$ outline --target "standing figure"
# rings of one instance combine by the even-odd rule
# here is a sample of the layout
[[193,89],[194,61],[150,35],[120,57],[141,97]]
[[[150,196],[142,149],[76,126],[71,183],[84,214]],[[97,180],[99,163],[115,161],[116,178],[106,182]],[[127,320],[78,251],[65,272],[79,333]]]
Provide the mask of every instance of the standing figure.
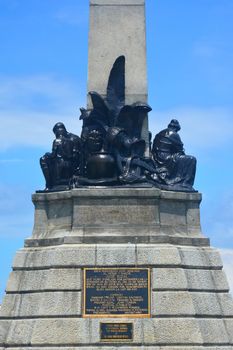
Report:
[[153,142],[152,153],[156,166],[156,181],[158,181],[162,184],[162,188],[170,190],[181,191],[194,191],[193,186],[194,181],[195,177],[196,167],[196,158],[192,156],[186,155],[183,146],[183,144],[179,135],[178,132],[181,128],[179,122],[173,118],[169,124],[167,128],[158,133],[155,137]]
[[63,123],[60,122],[55,124],[53,131],[56,137],[53,142],[52,151],[51,153],[46,153],[44,156],[40,158],[40,163],[46,182],[46,191],[51,190],[60,190],[69,189],[73,176],[79,174],[79,169],[81,162],[81,141],[79,137],[73,134],[68,133]]

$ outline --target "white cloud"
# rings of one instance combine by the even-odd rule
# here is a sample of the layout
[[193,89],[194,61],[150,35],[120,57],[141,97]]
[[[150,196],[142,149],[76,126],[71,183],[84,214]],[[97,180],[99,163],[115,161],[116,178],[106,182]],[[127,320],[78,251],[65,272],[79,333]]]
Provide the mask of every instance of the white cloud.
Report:
[[181,129],[180,134],[185,146],[187,146],[192,149],[196,149],[204,151],[208,149],[218,148],[229,143],[232,143],[233,125],[232,118],[233,120],[233,110],[219,107],[206,108],[190,107],[178,107],[173,109],[161,111],[156,110],[150,114],[150,129],[154,134],[163,129],[166,128],[171,119],[178,119],[181,125]]
[[85,104],[85,101],[80,102],[81,98],[76,94],[77,87],[74,83],[51,76],[45,76],[34,76],[18,78],[12,78],[0,77],[0,116],[1,130],[4,130],[1,135],[0,151],[5,150],[10,147],[21,146],[37,146],[48,147],[51,143],[53,137],[52,132],[52,128],[55,123],[62,120],[66,125],[68,129],[75,133],[80,133],[81,124],[78,119],[79,115],[79,108]]
[[200,41],[195,43],[193,47],[193,51],[194,55],[199,57],[209,59],[215,56],[218,52],[219,48],[217,47],[215,42],[215,46],[210,44],[211,43],[207,40],[205,41]]
[[27,112],[23,113],[4,113],[4,117],[0,111],[0,118],[1,128],[5,131],[1,139],[0,150],[5,150],[8,148],[16,146],[32,146],[47,147],[51,148],[51,144],[54,136],[52,133],[52,129],[55,123],[60,121],[64,122],[66,126],[68,131],[72,131],[74,133],[79,134],[81,125],[77,117],[67,117],[67,115],[63,114]]
[[52,75],[34,75],[36,76],[13,77],[0,76],[0,110],[4,111],[7,110],[15,111],[31,109],[36,109],[41,110],[41,108],[66,111],[66,112],[70,110],[72,105],[77,99],[77,87],[74,83],[57,77]]
[[211,233],[215,238],[220,237],[223,239],[231,241],[233,238],[233,191],[232,187],[227,189],[226,193],[222,193],[221,196],[218,196],[218,200],[212,204],[211,210],[209,215],[208,226]]
[[[31,146],[47,146],[51,144],[52,136],[52,126],[58,121],[62,121],[67,125],[67,129],[76,133],[80,133],[81,123],[78,119],[79,115],[79,107],[85,106],[85,91],[83,95],[77,95],[78,87],[74,82],[65,80],[51,75],[39,75],[18,78],[0,77],[0,117],[1,129],[5,131],[1,136],[0,151],[14,145]],[[195,150],[203,151],[216,148],[232,143],[233,125],[232,120],[233,110],[219,107],[205,108],[201,108],[189,106],[185,107],[181,106],[168,110],[155,110],[149,115],[150,127],[153,135],[162,129],[165,128],[171,119],[175,118],[179,120],[182,128],[180,134],[186,148],[189,147],[188,152]]]
[[225,272],[227,276],[228,281],[230,288],[231,293],[233,296],[233,249],[221,249],[220,252],[222,257],[223,263],[223,267]]
[[0,183],[0,238],[21,237],[29,236],[31,233],[33,221],[33,206],[30,200],[30,191],[24,186],[18,186],[11,184],[10,187],[4,184]]

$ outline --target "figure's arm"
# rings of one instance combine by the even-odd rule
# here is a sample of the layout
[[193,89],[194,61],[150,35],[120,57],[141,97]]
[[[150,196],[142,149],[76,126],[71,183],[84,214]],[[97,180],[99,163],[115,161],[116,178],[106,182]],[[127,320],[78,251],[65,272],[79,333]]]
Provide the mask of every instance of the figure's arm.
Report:
[[174,134],[170,135],[170,139],[172,142],[173,147],[174,149],[174,153],[180,153],[184,154],[184,149],[183,145],[184,146],[178,133],[172,133]]
[[57,153],[57,144],[55,139],[53,142],[52,148],[51,157],[56,157]]

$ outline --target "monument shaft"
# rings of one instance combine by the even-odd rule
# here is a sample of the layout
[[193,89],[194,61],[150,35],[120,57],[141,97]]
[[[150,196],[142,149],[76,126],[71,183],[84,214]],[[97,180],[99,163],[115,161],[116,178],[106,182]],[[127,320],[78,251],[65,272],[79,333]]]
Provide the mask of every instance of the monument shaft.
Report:
[[[106,88],[109,74],[113,64],[118,56],[125,56],[126,63],[125,74],[125,92],[126,104],[130,104],[138,101],[147,102],[148,93],[147,84],[146,44],[145,6],[145,0],[90,0],[90,15],[89,38],[88,69],[88,91],[98,91],[104,98],[106,95]],[[147,147],[147,156],[149,143],[148,136],[148,118],[145,118],[142,129],[141,137],[146,141]]]
[[125,74],[126,84],[126,104],[130,104],[137,101],[147,102],[147,80],[146,57],[145,19],[145,0],[90,0],[90,16],[89,39],[88,76],[88,91],[96,91],[105,97],[108,77],[113,64],[117,57],[121,56],[125,56],[126,62],[126,70]]

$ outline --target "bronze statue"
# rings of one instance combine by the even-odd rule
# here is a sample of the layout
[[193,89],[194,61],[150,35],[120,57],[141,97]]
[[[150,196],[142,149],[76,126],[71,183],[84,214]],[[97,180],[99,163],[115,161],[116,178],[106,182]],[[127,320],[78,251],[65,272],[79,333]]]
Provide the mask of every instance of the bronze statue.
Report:
[[59,122],[54,125],[53,131],[56,137],[53,142],[52,151],[51,153],[47,153],[42,157],[40,159],[40,163],[46,182],[46,186],[45,190],[50,190],[69,189],[73,175],[78,174],[81,161],[81,142],[79,137],[73,134],[68,133],[63,123]]
[[149,156],[145,156],[146,142],[141,136],[144,119],[152,109],[148,104],[140,102],[125,106],[125,57],[120,55],[115,62],[110,73],[107,89],[106,99],[93,91],[89,93],[92,102],[93,108],[89,110],[82,108],[80,118],[83,122],[81,137],[67,132],[63,123],[57,123],[53,128],[56,138],[53,143],[52,152],[44,155],[39,161],[46,180],[46,191],[64,190],[73,187],[99,185],[112,186],[152,186],[167,190],[192,192],[196,168],[196,159],[185,154],[182,142],[178,133],[180,126],[178,121],[173,119],[166,128],[156,135],[151,147],[152,134],[149,132]]
[[153,158],[156,164],[156,180],[161,182],[165,186],[161,186],[165,189],[181,191],[194,191],[193,186],[195,176],[196,168],[196,158],[192,156],[186,155],[183,146],[183,144],[178,133],[181,128],[179,123],[176,119],[172,119],[167,128],[158,133],[155,137],[153,143],[152,152]]

